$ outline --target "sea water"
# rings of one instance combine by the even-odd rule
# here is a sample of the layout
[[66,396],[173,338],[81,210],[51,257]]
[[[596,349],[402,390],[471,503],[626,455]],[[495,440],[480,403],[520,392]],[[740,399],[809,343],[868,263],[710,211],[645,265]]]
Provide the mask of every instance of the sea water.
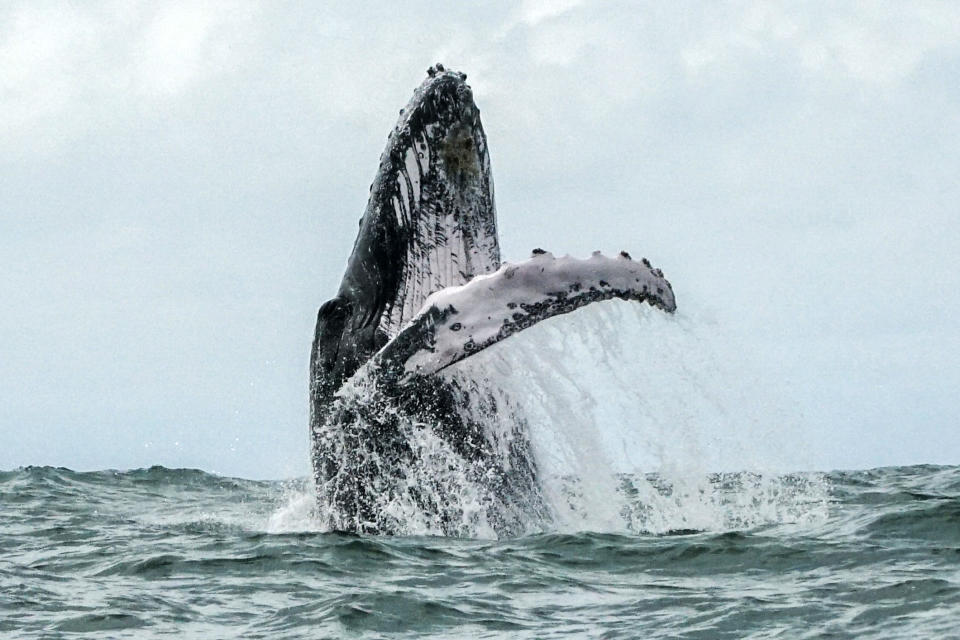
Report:
[[[505,540],[419,536],[377,537],[315,531],[307,488],[303,481],[265,482],[215,476],[196,470],[159,468],[81,473],[55,468],[27,468],[0,473],[0,638],[383,638],[957,638],[960,633],[960,467],[915,466],[795,477],[791,482],[828,483],[826,517],[746,522],[743,526],[628,533],[590,531],[536,534]],[[752,493],[754,478],[735,475],[710,477],[718,510],[725,501],[742,511],[745,501],[764,511],[765,492]]]
[[[485,638],[960,638],[960,467],[917,466],[844,472],[803,471],[802,423],[762,393],[764,386],[697,323],[619,301],[548,320],[465,361],[454,374],[484,380],[505,392],[495,422],[526,421],[549,513],[521,535],[500,539],[480,518],[466,519],[458,537],[438,537],[436,524],[410,504],[394,505],[406,524],[402,536],[361,536],[328,530],[310,480],[260,481],[221,477],[198,470],[162,468],[82,472],[40,466],[0,472],[0,638],[102,637],[107,638]],[[468,514],[477,493],[457,484],[457,463],[430,469],[430,475],[453,472],[450,482],[436,485],[452,491]]]

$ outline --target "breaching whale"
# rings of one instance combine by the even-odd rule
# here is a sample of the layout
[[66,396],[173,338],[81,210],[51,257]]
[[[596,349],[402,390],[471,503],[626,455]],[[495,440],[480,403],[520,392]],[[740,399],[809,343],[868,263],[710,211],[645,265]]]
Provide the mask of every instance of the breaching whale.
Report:
[[463,507],[411,468],[426,455],[413,435],[426,430],[439,446],[433,462],[449,468],[454,461],[477,486],[483,487],[487,521],[502,535],[523,531],[525,517],[544,517],[546,509],[537,489],[537,469],[521,419],[506,435],[487,429],[481,416],[465,408],[479,397],[486,412],[499,411],[488,382],[452,375],[458,362],[545,319],[609,298],[646,302],[667,312],[676,310],[671,284],[645,259],[635,262],[625,251],[612,258],[596,253],[585,260],[556,256],[536,248],[529,260],[513,263],[501,262],[489,151],[480,116],[465,75],[436,65],[417,89],[389,135],[338,293],[319,308],[310,362],[310,410],[311,456],[320,510],[331,529],[390,534],[403,526],[395,497],[399,495],[435,517],[444,533],[457,534]]

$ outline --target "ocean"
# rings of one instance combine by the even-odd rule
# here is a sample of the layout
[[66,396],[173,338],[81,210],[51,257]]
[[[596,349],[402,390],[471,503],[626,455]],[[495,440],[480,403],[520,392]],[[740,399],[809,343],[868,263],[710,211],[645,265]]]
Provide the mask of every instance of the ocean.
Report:
[[257,481],[217,476],[197,470],[156,467],[129,471],[77,472],[62,468],[32,467],[0,472],[0,638],[31,638],[451,638],[960,638],[960,467],[912,466],[847,472],[796,474],[768,478],[755,474],[711,474],[683,488],[652,474],[637,480],[661,498],[622,489],[620,531],[549,530],[504,540],[413,535],[382,537],[323,531],[316,519],[310,485],[305,481]]
[[[0,473],[0,638],[162,638],[244,639],[393,638],[960,638],[960,466],[906,466],[844,472],[788,472],[817,467],[805,464],[806,425],[770,391],[776,379],[751,367],[735,341],[699,321],[620,301],[612,301],[544,322],[463,361],[456,375],[488,382],[497,410],[477,415],[493,433],[524,424],[538,470],[537,487],[546,510],[518,518],[523,528],[505,533],[495,526],[498,504],[428,424],[403,425],[415,455],[393,486],[369,478],[396,535],[376,536],[337,532],[331,505],[319,503],[311,480],[261,481],[166,467],[85,472],[30,466]],[[358,386],[355,402],[371,402]],[[429,504],[446,506],[441,516]]]

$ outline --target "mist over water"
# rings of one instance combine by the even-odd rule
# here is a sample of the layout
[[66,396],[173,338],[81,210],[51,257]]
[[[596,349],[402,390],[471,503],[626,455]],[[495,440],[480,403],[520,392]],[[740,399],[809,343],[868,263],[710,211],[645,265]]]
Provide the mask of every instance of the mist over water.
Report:
[[308,479],[268,482],[221,477],[197,470],[161,468],[81,473],[56,468],[25,468],[0,473],[0,637],[43,638],[89,633],[102,637],[143,638],[167,636],[235,638],[400,637],[809,638],[944,638],[956,633],[960,609],[960,467],[920,466],[831,473],[804,471],[797,420],[742,352],[709,327],[635,304],[613,301],[541,323],[447,370],[451,379],[474,380],[493,393],[497,412],[485,401],[468,406],[505,443],[518,421],[524,425],[540,474],[544,511],[531,518],[524,535],[498,538],[489,521],[484,488],[427,425],[406,425],[423,465],[403,477],[410,487],[425,481],[462,515],[455,537],[438,537],[439,523],[400,490],[383,504],[406,527],[402,535],[386,537],[349,535],[332,531]]

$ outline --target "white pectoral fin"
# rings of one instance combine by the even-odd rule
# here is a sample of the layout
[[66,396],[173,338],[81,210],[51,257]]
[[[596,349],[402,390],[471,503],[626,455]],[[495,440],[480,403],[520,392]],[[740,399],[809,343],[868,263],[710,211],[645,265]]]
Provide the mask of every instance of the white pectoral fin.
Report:
[[590,303],[617,298],[647,303],[672,313],[676,307],[671,286],[658,269],[653,269],[646,260],[635,262],[625,254],[610,259],[596,253],[585,261],[569,257],[555,258],[549,253],[542,252],[523,262],[503,265],[497,272],[475,278],[465,285],[444,289],[430,296],[417,316],[376,355],[375,360],[401,380],[435,373],[547,318],[573,311]]

